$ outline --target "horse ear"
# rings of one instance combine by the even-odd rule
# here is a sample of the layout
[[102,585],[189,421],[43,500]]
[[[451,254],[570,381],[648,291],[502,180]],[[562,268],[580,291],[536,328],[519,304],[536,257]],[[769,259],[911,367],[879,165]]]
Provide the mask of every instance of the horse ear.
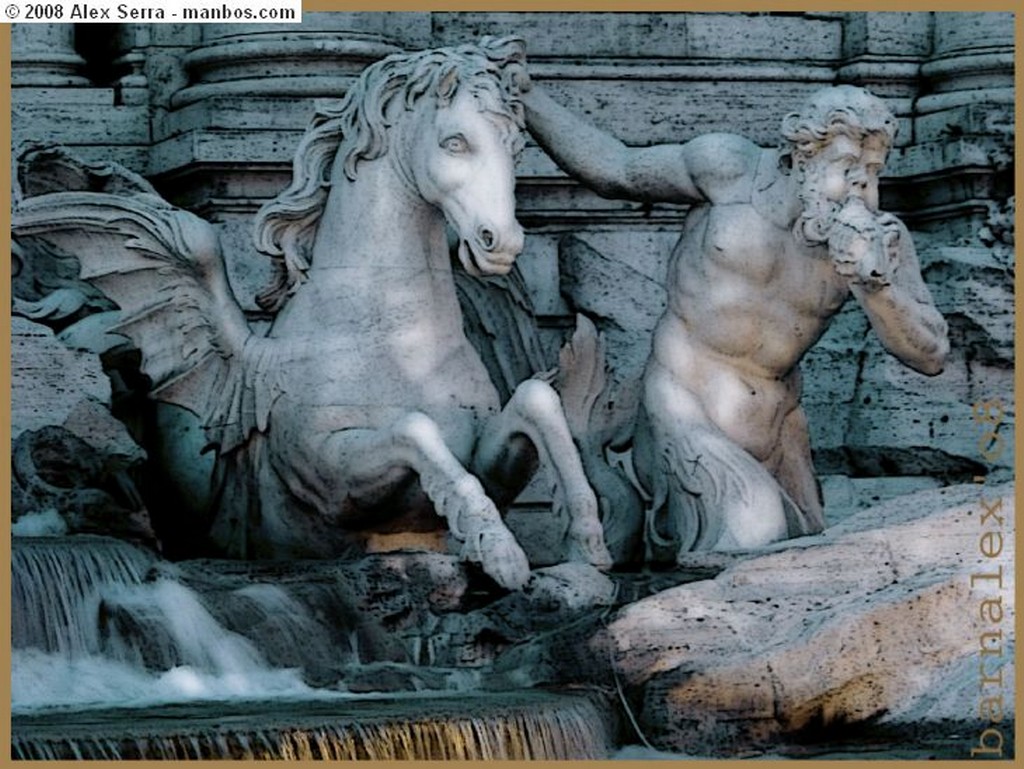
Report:
[[447,102],[454,96],[458,83],[458,71],[455,66],[451,66],[442,74],[438,81],[437,92],[438,99],[443,103]]
[[485,36],[480,39],[479,46],[489,58],[503,67],[511,63],[526,64],[526,41],[518,36],[508,36],[499,38],[490,36]]

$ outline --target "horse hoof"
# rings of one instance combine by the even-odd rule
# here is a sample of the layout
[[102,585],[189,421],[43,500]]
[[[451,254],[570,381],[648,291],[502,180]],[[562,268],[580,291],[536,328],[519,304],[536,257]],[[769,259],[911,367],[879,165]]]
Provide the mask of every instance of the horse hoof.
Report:
[[463,547],[463,558],[479,563],[485,573],[502,587],[512,591],[521,589],[527,582],[531,575],[529,563],[525,554],[510,532],[496,530],[480,533],[472,550]]
[[597,527],[585,526],[577,526],[570,532],[569,553],[568,561],[588,563],[601,571],[606,571],[612,568],[614,561],[604,541],[603,530],[598,523]]
[[485,567],[485,572],[502,587],[510,591],[517,591],[524,587],[530,578],[530,571],[528,565],[524,569],[523,564],[499,563]]
[[599,549],[593,546],[571,548],[568,560],[572,562],[580,562],[589,564],[598,570],[603,572],[609,570],[613,567],[614,563],[610,553],[602,542]]
[[509,590],[519,590],[526,584],[530,577],[530,567],[525,553],[509,534],[507,538],[503,536],[494,538],[494,542],[490,547],[484,546],[485,557],[482,565],[485,571],[500,585]]

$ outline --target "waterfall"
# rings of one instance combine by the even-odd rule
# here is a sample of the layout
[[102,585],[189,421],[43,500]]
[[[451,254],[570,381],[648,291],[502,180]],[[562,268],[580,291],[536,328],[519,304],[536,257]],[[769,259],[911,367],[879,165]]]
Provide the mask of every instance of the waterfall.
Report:
[[106,589],[140,584],[156,559],[145,550],[121,541],[99,537],[82,536],[66,539],[15,539],[12,548],[12,645],[14,649],[33,648],[70,656],[99,652],[99,630],[97,618],[102,592]]
[[202,686],[197,677],[184,671],[197,671],[217,676],[226,694],[234,695],[247,693],[250,681],[268,671],[266,662],[253,643],[239,634],[229,631],[216,621],[193,590],[174,581],[162,579],[132,589],[111,591],[107,597],[108,612],[124,613],[123,629],[117,626],[110,628],[105,650],[107,656],[148,669],[175,671],[174,675],[185,687],[199,694]]
[[[389,571],[399,560],[369,575],[332,564],[247,564],[201,560],[170,565],[144,549],[104,537],[16,538],[12,551],[11,754],[20,759],[228,759],[251,758],[354,760],[604,759],[613,740],[608,711],[597,696],[533,691],[483,692],[476,669],[437,666],[446,632],[435,617],[396,589],[405,573]],[[385,603],[357,608],[359,579],[367,581],[367,591]],[[422,611],[417,623],[401,624],[415,611]]]
[[[164,702],[269,696],[290,697],[318,696],[303,680],[299,669],[269,666],[254,642],[218,623],[195,591],[155,569],[157,558],[130,544],[98,537],[74,537],[65,539],[16,540],[12,552],[12,711],[22,712],[71,707],[106,707],[123,704],[141,706]],[[250,595],[275,595],[272,589],[250,591]]]
[[238,581],[226,580],[216,591],[209,582],[191,585],[201,592],[212,615],[225,627],[245,637],[258,648],[261,655],[271,666],[302,668],[308,679],[324,684],[336,682],[344,665],[353,660],[349,640],[357,621],[344,593],[333,583],[315,585],[260,582],[250,582],[239,585]]
[[348,703],[349,708],[295,707],[289,721],[278,713],[261,712],[258,721],[267,722],[256,729],[251,722],[241,722],[230,708],[216,717],[192,715],[187,723],[171,711],[137,717],[126,730],[122,711],[113,711],[90,722],[87,729],[69,729],[57,719],[36,719],[30,726],[14,721],[22,734],[13,740],[13,756],[18,759],[275,759],[304,760],[580,760],[606,758],[612,741],[607,719],[589,696],[528,692],[480,695],[455,700],[408,698]]

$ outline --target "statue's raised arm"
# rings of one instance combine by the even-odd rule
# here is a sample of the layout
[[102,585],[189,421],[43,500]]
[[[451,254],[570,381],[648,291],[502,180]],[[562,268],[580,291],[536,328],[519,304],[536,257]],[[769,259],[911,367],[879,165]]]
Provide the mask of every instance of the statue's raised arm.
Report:
[[701,200],[705,197],[693,180],[690,169],[693,160],[685,145],[671,144],[646,147],[630,147],[614,136],[573,113],[558,103],[541,87],[531,83],[532,87],[523,95],[528,128],[541,147],[571,176],[578,178],[604,197],[655,202],[684,202]]

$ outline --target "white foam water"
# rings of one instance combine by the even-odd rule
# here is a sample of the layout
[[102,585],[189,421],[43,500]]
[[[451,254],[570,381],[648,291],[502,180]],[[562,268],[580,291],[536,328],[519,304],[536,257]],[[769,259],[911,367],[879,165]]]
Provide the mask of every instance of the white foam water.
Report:
[[12,546],[12,645],[14,649],[31,647],[72,655],[95,653],[100,649],[97,618],[102,592],[106,589],[140,584],[156,559],[144,550],[119,541],[95,537],[80,537],[72,540],[18,539]]
[[205,670],[188,664],[160,672],[149,672],[129,663],[96,655],[84,655],[70,658],[65,655],[32,649],[14,649],[11,658],[11,713],[26,714],[57,710],[114,707],[141,708],[170,703],[193,702],[213,702],[258,699],[304,700],[329,697],[352,697],[342,692],[311,688],[303,682],[299,672],[292,669],[277,670],[255,667],[244,673],[236,664],[229,670]]
[[[52,709],[122,706],[142,707],[162,703],[203,700],[344,696],[341,692],[309,687],[298,669],[270,667],[251,641],[220,626],[191,588],[167,578],[144,581],[156,559],[141,549],[111,540],[92,538],[78,541],[22,541],[12,551],[12,643],[11,705],[13,714]],[[293,608],[271,589],[269,595],[280,609]],[[109,617],[116,615],[131,620],[124,632]]]
[[67,525],[56,509],[48,508],[40,512],[25,514],[11,524],[11,535],[16,538],[47,537],[63,536],[67,531]]

